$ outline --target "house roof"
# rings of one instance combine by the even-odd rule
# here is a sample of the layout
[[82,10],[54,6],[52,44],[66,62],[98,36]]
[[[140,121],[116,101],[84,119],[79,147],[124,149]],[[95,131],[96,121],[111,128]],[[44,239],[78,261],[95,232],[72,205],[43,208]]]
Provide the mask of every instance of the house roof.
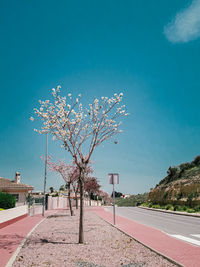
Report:
[[21,183],[17,183],[14,181],[12,181],[8,179],[1,177],[0,178],[0,190],[2,189],[6,190],[4,189],[21,189],[32,190],[35,188],[32,186]]

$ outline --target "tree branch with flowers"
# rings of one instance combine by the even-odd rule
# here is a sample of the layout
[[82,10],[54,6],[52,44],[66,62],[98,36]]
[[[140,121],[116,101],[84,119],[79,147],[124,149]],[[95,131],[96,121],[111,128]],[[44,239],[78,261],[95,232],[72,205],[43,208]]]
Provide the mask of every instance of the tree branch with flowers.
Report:
[[108,139],[109,139],[122,131],[118,129],[122,123],[118,120],[123,116],[127,116],[125,105],[121,105],[123,94],[114,94],[114,96],[110,98],[106,97],[96,98],[94,100],[87,108],[83,108],[81,101],[81,95],[79,94],[77,98],[73,99],[70,93],[66,96],[60,96],[60,86],[57,86],[57,89],[52,88],[53,103],[48,100],[44,101],[39,101],[40,105],[40,108],[35,108],[35,114],[42,120],[43,124],[40,130],[34,129],[41,134],[49,133],[53,135],[53,140],[57,139],[62,141],[62,145],[71,155],[76,165],[79,169],[79,178],[78,178],[80,189],[80,208],[79,231],[79,243],[84,243],[83,228],[83,201],[84,183],[86,170],[93,152],[95,148]]
[[[67,164],[63,161],[59,160],[58,163],[51,160],[53,159],[49,156],[47,158],[47,165],[49,170],[53,172],[59,173],[63,179],[66,183],[66,185],[68,192],[68,199],[70,211],[71,216],[73,216],[73,212],[71,200],[71,185],[76,184],[78,181],[78,176],[73,174],[77,173],[76,172],[76,166],[68,164]],[[42,157],[41,156],[42,160],[46,160]]]

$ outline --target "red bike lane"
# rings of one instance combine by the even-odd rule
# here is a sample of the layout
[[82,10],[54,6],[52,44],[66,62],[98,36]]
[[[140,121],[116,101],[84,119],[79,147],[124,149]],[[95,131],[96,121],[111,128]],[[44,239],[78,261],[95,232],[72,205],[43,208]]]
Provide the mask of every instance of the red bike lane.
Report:
[[5,267],[8,262],[15,252],[24,239],[32,229],[45,218],[40,215],[34,215],[36,216],[26,217],[7,226],[0,229],[0,267]]
[[[136,222],[127,218],[116,215],[116,223],[115,227],[129,235],[133,238],[151,249],[173,261],[177,263],[181,266],[190,267],[196,267],[200,266],[200,247],[195,246],[176,239],[169,236],[161,231]],[[113,215],[110,211],[105,211],[103,207],[95,207],[90,209],[103,219],[113,225]]]

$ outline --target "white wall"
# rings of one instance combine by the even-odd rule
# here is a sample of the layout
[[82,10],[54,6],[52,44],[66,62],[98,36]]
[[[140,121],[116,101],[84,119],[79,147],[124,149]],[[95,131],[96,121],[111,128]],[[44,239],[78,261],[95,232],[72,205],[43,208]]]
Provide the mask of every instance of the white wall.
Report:
[[[68,198],[66,197],[56,197],[48,196],[48,210],[57,209],[61,208],[61,209],[69,207]],[[98,201],[98,204],[97,201],[91,200],[91,206],[101,206],[101,201]],[[86,199],[84,199],[84,206],[90,206],[90,201]],[[72,207],[75,207],[76,205],[76,201],[73,199],[71,199],[72,203]],[[78,201],[78,206],[80,206],[80,198]]]
[[32,216],[38,214],[42,214],[43,209],[43,205],[41,204],[36,204],[32,205],[29,209],[29,216]]
[[5,210],[1,211],[0,212],[0,223],[2,223],[16,218],[23,215],[28,214],[28,206],[26,205],[22,205],[24,206],[21,206]]

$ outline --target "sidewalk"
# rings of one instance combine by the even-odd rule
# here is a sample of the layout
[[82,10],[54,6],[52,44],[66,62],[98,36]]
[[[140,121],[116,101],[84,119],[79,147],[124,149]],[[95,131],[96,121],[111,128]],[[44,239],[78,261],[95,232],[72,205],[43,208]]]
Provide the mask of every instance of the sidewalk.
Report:
[[[200,266],[200,248],[189,244],[171,237],[160,231],[150,227],[140,224],[136,222],[120,216],[116,215],[116,223],[115,227],[131,236],[136,240],[142,243],[158,253],[167,257],[183,266],[188,267],[195,267]],[[91,209],[98,215],[106,221],[113,224],[113,216],[111,212],[105,211],[103,207],[96,207]]]
[[42,221],[43,217],[41,215],[37,215],[35,216],[27,217],[20,220],[5,227],[0,229],[0,267],[4,267],[7,263],[23,240],[32,229],[35,226],[41,221]]
[[42,215],[38,215],[26,217],[9,225],[5,227],[0,229],[0,267],[5,267],[8,262],[15,252],[24,239],[32,229],[38,225],[46,216],[48,216],[59,211],[60,210],[57,210],[53,211],[46,211],[45,213],[45,217],[43,217]]
[[75,212],[75,216],[70,216],[69,211],[65,212],[64,210],[47,218],[29,235],[11,267],[27,267],[34,266],[41,267],[48,266],[71,267],[123,267],[134,266],[140,267],[144,266],[153,267],[157,266],[162,267],[175,267],[175,265],[144,246],[135,241],[131,238],[100,218],[92,209],[85,208],[84,225],[84,244],[78,244],[79,212]]

